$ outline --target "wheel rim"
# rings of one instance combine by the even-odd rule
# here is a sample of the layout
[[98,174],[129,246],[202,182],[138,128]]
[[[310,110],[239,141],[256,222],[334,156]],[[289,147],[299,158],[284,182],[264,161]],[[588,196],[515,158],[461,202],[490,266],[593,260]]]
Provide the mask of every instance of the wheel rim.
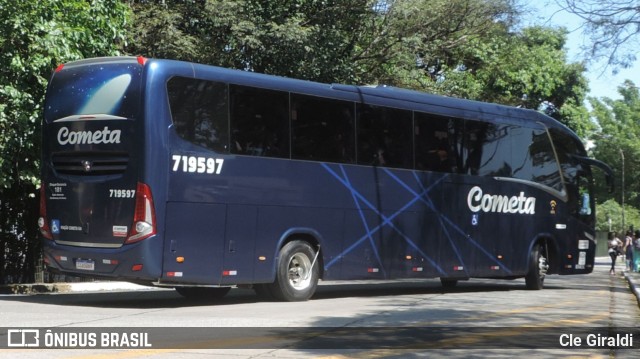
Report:
[[288,280],[291,287],[296,290],[303,290],[309,287],[311,281],[311,277],[310,273],[312,269],[310,259],[305,255],[301,253],[295,253],[291,258],[288,265]]

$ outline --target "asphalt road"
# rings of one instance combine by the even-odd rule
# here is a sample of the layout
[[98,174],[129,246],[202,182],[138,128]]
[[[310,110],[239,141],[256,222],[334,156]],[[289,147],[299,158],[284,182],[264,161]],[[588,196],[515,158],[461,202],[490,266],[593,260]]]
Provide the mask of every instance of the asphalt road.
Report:
[[[153,290],[145,289],[29,295],[0,295],[0,349],[0,357],[23,358],[283,358],[309,357],[336,358],[439,357],[510,357],[522,355],[533,357],[583,356],[598,357],[634,357],[640,345],[640,308],[623,275],[609,276],[606,262],[600,264],[592,274],[580,276],[548,276],[543,291],[524,290],[524,281],[474,280],[459,283],[458,287],[444,291],[437,280],[376,283],[366,282],[322,283],[312,301],[289,303],[260,301],[250,289],[234,289],[222,300],[189,301],[171,290]],[[114,333],[117,337],[110,344],[136,344],[133,349],[58,349],[31,349],[5,346],[11,338],[4,332],[17,329],[40,328],[40,348],[44,348],[46,329],[51,330],[50,339],[57,334],[58,344],[79,344],[100,346],[103,333]],[[597,339],[608,335],[602,331],[624,335],[635,334],[634,349],[592,348],[587,338]],[[75,343],[68,335],[76,335]],[[140,333],[135,339],[131,333]]]

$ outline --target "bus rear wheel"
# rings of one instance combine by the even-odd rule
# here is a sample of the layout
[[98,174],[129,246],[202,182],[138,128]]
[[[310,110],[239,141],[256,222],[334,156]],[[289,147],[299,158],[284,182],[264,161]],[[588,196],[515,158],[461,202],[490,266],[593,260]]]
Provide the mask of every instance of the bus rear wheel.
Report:
[[279,254],[276,271],[276,280],[272,283],[268,285],[269,293],[277,299],[285,301],[304,301],[309,299],[315,292],[319,277],[319,272],[316,252],[309,243],[297,240],[288,243],[282,248]]
[[231,287],[175,287],[175,289],[179,294],[188,299],[193,300],[206,300],[219,299],[223,297],[230,291]]
[[544,285],[544,281],[549,267],[547,259],[544,255],[544,248],[541,244],[536,244],[533,248],[531,252],[530,265],[529,269],[525,277],[526,288],[530,290],[539,290],[543,289]]

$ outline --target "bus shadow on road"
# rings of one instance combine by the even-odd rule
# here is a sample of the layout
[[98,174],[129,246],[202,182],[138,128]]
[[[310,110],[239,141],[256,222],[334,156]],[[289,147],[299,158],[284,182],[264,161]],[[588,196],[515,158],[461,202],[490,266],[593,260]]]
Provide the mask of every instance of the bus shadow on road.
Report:
[[355,284],[351,282],[343,284],[339,283],[324,284],[319,286],[316,293],[311,299],[333,299],[343,297],[364,297],[385,296],[408,295],[428,295],[452,293],[494,292],[499,291],[524,290],[524,284],[514,281],[498,281],[492,282],[468,280],[470,281],[460,281],[454,288],[444,288],[438,280],[428,280],[426,281],[400,281],[376,283],[368,283],[364,282]]
[[[129,308],[142,309],[237,305],[263,302],[267,303],[275,300],[257,296],[252,289],[242,288],[234,288],[223,298],[207,298],[187,299],[171,289],[146,288],[139,290],[91,292],[53,293],[28,295],[14,295],[0,296],[0,301],[19,301],[31,303],[66,306],[81,306],[103,308]],[[441,295],[467,293],[526,291],[523,279],[509,280],[475,279],[459,281],[455,287],[445,289],[437,279],[418,280],[374,281],[320,282],[312,301],[346,298],[421,295]],[[574,283],[556,282],[553,277],[546,283],[543,291],[564,291],[575,290],[628,292],[627,288],[612,282],[616,278],[596,278],[592,275],[584,279],[591,281],[590,285],[585,285],[581,280]],[[592,283],[594,279],[601,281],[600,285]]]

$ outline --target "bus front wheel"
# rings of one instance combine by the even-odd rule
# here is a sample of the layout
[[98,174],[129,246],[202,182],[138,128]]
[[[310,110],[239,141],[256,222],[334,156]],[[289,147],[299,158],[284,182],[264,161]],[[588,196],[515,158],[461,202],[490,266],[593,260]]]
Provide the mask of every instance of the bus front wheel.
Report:
[[314,293],[316,289],[319,277],[319,271],[316,252],[312,246],[306,242],[297,240],[288,243],[282,248],[279,254],[276,271],[276,279],[273,283],[269,284],[269,292],[277,299],[285,301],[301,301],[308,300]]
[[544,248],[541,244],[536,244],[533,248],[531,252],[530,265],[529,269],[525,277],[526,288],[532,290],[538,290],[543,289],[544,284],[544,280],[546,276],[549,266],[547,262],[547,259],[544,254]]

